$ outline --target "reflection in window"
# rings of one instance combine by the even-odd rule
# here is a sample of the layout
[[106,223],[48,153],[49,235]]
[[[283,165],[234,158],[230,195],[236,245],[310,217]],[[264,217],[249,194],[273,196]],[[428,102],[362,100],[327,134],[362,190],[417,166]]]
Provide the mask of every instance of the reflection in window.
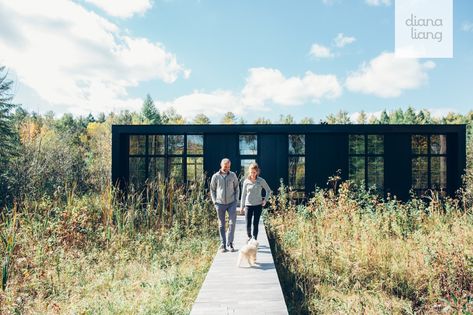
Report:
[[165,158],[163,157],[150,157],[149,160],[149,164],[148,175],[149,179],[153,181],[166,178],[165,177]]
[[428,189],[428,157],[417,157],[412,159],[412,187],[415,189],[424,189],[422,190]]
[[426,135],[413,135],[411,139],[412,154],[427,154],[428,152],[428,139]]
[[182,157],[170,157],[172,158],[168,158],[168,168],[169,176],[168,174],[169,179],[173,179],[176,183],[182,183],[183,181],[183,172]]
[[241,159],[241,163],[240,164],[241,166],[240,171],[240,175],[242,178],[246,178],[249,174],[248,173],[248,168],[251,163],[255,163],[257,161],[254,159]]
[[184,148],[184,135],[168,135],[168,151],[167,153],[171,155],[179,155],[183,154]]
[[349,154],[364,154],[365,152],[365,135],[349,135]]
[[293,156],[289,157],[289,187],[290,185],[293,189],[300,190],[304,190],[305,188],[305,157],[297,156]]
[[447,152],[447,139],[446,135],[431,135],[430,140],[431,155],[432,154],[446,154]]
[[146,136],[144,135],[130,135],[129,138],[129,155],[145,155],[146,153]]
[[447,165],[446,160],[447,158],[443,156],[434,156],[436,157],[431,157],[431,185],[433,189],[446,189],[447,185]]
[[163,135],[152,135],[148,136],[148,154],[151,155],[164,155],[165,153],[165,136]]
[[411,135],[412,167],[412,187],[420,193],[428,189],[442,190],[446,192],[447,186],[447,139],[446,135],[433,134],[435,135]]
[[384,185],[384,158],[382,157],[368,157],[368,180],[369,186],[373,186],[374,185],[377,189],[381,191],[383,189]]
[[204,173],[203,166],[203,157],[188,157],[187,160],[187,180],[191,182],[195,182],[201,180]]
[[188,135],[187,138],[187,154],[190,155],[202,155],[203,153],[203,135]]
[[384,190],[384,135],[371,134],[365,135],[354,134],[349,136],[349,179],[359,184],[364,183],[366,187],[371,188],[374,186],[380,193]]
[[384,154],[384,135],[368,135],[368,154]]
[[359,184],[364,183],[365,181],[365,157],[363,156],[350,156],[349,159],[349,176],[350,180],[354,181]]
[[129,160],[129,180],[130,184],[134,186],[135,189],[141,189],[144,185],[146,178],[146,171],[145,158],[143,157],[130,157]]
[[257,155],[257,135],[240,135],[239,138],[239,147],[240,155]]
[[289,154],[292,155],[304,155],[305,153],[305,135],[298,134],[296,135],[290,135],[288,136],[289,144]]

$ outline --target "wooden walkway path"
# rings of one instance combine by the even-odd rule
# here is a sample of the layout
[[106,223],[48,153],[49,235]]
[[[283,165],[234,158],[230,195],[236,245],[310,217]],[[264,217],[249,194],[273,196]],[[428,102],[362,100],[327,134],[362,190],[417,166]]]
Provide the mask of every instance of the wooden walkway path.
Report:
[[271,252],[267,236],[262,220],[260,221],[258,237],[259,245],[257,257],[257,266],[249,267],[246,261],[242,262],[241,267],[237,267],[238,250],[246,243],[247,238],[244,216],[238,216],[237,221],[234,244],[237,251],[233,252],[217,253],[191,311],[190,315],[210,315],[217,314],[221,315],[230,314],[255,315],[260,314],[283,315],[288,313]]

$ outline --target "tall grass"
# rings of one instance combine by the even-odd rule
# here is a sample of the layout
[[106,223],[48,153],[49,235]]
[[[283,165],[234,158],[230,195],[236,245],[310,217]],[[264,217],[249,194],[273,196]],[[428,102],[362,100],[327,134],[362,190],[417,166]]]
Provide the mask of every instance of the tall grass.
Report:
[[286,187],[282,186],[273,204],[272,212],[265,221],[274,240],[274,252],[290,311],[295,314],[307,313],[320,314],[365,314],[461,313],[471,313],[473,309],[473,213],[471,209],[463,209],[459,200],[439,197],[437,193],[432,192],[427,202],[414,196],[409,202],[404,203],[394,199],[382,200],[375,195],[349,182],[343,182],[337,194],[332,190],[317,190],[305,205],[298,205],[291,197]]
[[215,215],[203,181],[184,187],[168,181],[149,182],[142,191],[132,191],[125,196],[110,186],[100,193],[78,196],[73,187],[58,189],[53,196],[45,196],[38,200],[26,200],[16,212],[4,210],[0,225],[0,231],[9,239],[15,234],[14,247],[1,247],[2,262],[8,259],[7,277],[4,283],[5,290],[0,291],[0,314],[31,313],[131,314],[188,314],[218,246],[217,229]]

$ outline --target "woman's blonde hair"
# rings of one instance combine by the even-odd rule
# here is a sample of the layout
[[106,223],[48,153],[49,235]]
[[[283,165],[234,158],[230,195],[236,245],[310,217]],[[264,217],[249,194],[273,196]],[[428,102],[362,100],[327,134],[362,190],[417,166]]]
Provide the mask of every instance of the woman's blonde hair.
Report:
[[260,169],[257,163],[256,162],[252,162],[248,167],[248,174],[247,178],[250,179],[250,173],[252,169],[255,169],[257,173],[256,176],[258,176],[260,172]]

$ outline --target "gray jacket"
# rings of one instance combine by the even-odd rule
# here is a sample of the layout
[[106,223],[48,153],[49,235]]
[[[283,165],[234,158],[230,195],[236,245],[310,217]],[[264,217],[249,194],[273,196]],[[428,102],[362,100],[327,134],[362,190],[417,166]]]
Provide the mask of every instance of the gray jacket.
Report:
[[241,208],[248,206],[252,206],[259,205],[263,204],[262,191],[263,188],[266,192],[265,200],[268,200],[272,193],[271,189],[265,180],[261,177],[257,177],[254,183],[250,179],[245,179],[243,183],[241,202]]
[[229,204],[233,202],[238,202],[239,195],[240,191],[238,178],[235,173],[231,171],[225,176],[219,171],[214,174],[211,179],[210,186],[211,197],[214,204]]

